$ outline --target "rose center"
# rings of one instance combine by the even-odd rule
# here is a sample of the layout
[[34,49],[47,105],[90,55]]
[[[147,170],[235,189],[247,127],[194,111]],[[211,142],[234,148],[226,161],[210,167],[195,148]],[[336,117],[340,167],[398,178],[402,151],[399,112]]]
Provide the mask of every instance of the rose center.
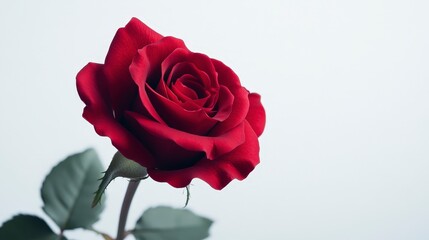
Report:
[[194,100],[199,99],[206,97],[208,93],[204,87],[197,78],[189,74],[185,74],[179,78],[170,86],[173,92],[177,95],[183,95],[190,99]]

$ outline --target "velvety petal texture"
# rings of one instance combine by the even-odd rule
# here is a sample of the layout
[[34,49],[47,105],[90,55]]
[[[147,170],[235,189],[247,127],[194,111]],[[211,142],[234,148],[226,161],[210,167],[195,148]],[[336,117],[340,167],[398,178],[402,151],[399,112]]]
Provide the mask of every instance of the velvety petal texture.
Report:
[[260,95],[248,91],[242,86],[238,77],[231,69],[218,60],[212,59],[204,54],[191,52],[182,40],[172,37],[164,37],[153,30],[134,17],[125,27],[118,30],[110,47],[104,64],[89,63],[77,74],[77,89],[80,97],[85,104],[83,117],[92,124],[99,135],[109,137],[116,148],[126,157],[139,163],[147,168],[150,177],[159,182],[166,182],[175,187],[186,187],[195,178],[202,179],[215,189],[221,189],[234,179],[243,180],[252,171],[259,162],[259,148],[258,137],[262,134],[265,124],[265,112],[260,100]]

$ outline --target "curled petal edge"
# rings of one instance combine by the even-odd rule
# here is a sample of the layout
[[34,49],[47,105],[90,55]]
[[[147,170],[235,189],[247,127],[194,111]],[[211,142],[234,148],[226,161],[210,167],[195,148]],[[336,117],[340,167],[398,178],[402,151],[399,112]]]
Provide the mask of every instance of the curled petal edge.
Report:
[[251,93],[250,95],[249,93],[249,101],[250,105],[248,115],[247,113],[246,119],[250,124],[254,130],[258,137],[263,133],[265,127],[266,119],[266,114],[264,109],[261,103],[261,99],[260,95],[255,93]]
[[149,151],[126,129],[117,122],[114,118],[111,108],[107,103],[106,94],[103,90],[104,77],[103,74],[103,64],[88,63],[77,75],[77,87],[79,95],[83,101],[87,106],[84,108],[83,117],[94,126],[95,131],[101,136],[106,136],[110,138],[113,145],[126,157],[133,160],[146,167],[153,167],[153,158]]
[[219,136],[200,136],[178,130],[152,120],[146,117],[133,112],[126,112],[125,116],[129,118],[128,121],[136,121],[141,128],[150,134],[158,137],[161,139],[170,140],[174,142],[179,146],[187,150],[204,152],[209,160],[214,159],[222,155],[231,151],[245,142],[245,134],[244,123],[238,125],[229,131]]
[[215,189],[220,190],[230,183],[233,179],[241,180],[245,179],[250,173],[259,163],[259,143],[256,135],[249,123],[245,120],[245,135],[246,139],[244,143],[232,151],[214,160],[203,159],[193,166],[185,169],[165,171],[154,169],[148,169],[149,176],[156,181],[161,182],[166,182],[172,186],[178,188],[182,188],[188,186],[194,178],[198,178],[206,182]]

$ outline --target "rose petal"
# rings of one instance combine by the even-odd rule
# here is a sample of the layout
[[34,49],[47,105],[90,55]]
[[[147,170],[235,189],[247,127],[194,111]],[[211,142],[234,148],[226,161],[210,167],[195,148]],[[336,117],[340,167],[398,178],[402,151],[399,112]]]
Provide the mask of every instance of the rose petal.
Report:
[[106,81],[103,72],[103,64],[88,63],[77,75],[77,88],[79,95],[86,106],[84,109],[83,116],[87,121],[94,125],[94,127],[97,133],[102,136],[108,136],[111,140],[113,145],[126,157],[136,161],[146,167],[152,167],[153,158],[143,145],[126,129],[114,119],[112,110],[108,104],[107,93],[105,85]]
[[164,123],[169,126],[176,129],[186,132],[199,135],[204,135],[218,122],[210,117],[209,117],[203,109],[192,111],[185,109],[179,104],[170,100],[159,94],[149,87],[147,87],[147,94],[153,107],[157,109],[157,113],[162,119]]
[[244,122],[229,131],[215,137],[201,136],[178,130],[156,122],[146,117],[133,112],[126,112],[125,114],[126,120],[135,126],[139,126],[144,131],[160,139],[163,139],[174,142],[179,146],[189,151],[199,152],[204,152],[208,159],[215,159],[220,156],[231,151],[244,142]]
[[216,136],[223,133],[228,131],[234,128],[245,120],[249,107],[248,92],[243,88],[235,89],[235,91],[231,91],[231,93],[234,97],[232,106],[229,115],[224,121],[220,122],[210,131],[209,136]]
[[212,59],[214,65],[218,74],[218,78],[219,84],[227,87],[234,97],[234,104],[233,102],[231,113],[228,118],[224,121],[216,125],[211,131],[209,135],[212,136],[216,136],[233,128],[240,124],[244,121],[249,109],[249,104],[248,91],[241,86],[238,76],[228,67],[218,60]]
[[183,101],[184,100],[196,100],[199,98],[199,94],[200,92],[204,92],[204,90],[202,86],[197,84],[197,80],[194,76],[187,74],[185,74],[176,81],[174,85],[171,86],[171,89],[176,96]]
[[126,119],[128,120],[124,123],[128,126],[133,130],[134,135],[138,136],[139,141],[151,152],[154,157],[155,161],[153,164],[154,168],[168,170],[185,168],[193,165],[193,164],[204,156],[204,153],[200,151],[190,151],[180,146],[172,140],[163,137],[159,137],[156,132],[151,132],[140,126],[140,122],[136,121],[132,119]]
[[214,160],[202,159],[193,166],[185,169],[165,171],[156,169],[148,169],[149,176],[156,181],[161,182],[166,182],[172,186],[178,188],[182,188],[188,186],[194,178],[198,178],[206,182],[215,189],[220,190],[223,188],[234,179],[243,180],[255,167],[259,162],[259,145],[256,134],[247,122],[245,122],[245,131],[246,141],[232,151]]
[[[159,84],[155,87],[157,88],[152,90],[154,90],[159,94],[170,100],[175,102],[179,102],[179,98],[171,91],[163,80],[161,80],[157,83]],[[152,88],[147,84],[146,86],[150,88]]]
[[103,114],[112,115],[112,112],[109,99],[108,98],[108,93],[107,89],[105,85],[105,78],[103,72],[103,65],[95,63],[88,63],[85,67],[80,70],[76,77],[77,90],[80,97],[87,107],[95,110]]
[[131,78],[128,68],[133,58],[139,49],[162,38],[163,37],[136,18],[132,18],[128,24],[124,28],[120,28],[117,32],[111,44],[105,60],[105,65],[104,72],[106,77],[109,94],[113,108],[117,111],[121,111],[128,107],[135,98],[137,92],[137,88]]
[[266,120],[266,116],[265,111],[261,103],[261,98],[259,94],[255,93],[251,93],[250,95],[249,93],[249,100],[250,104],[249,111],[246,117],[246,119],[250,124],[257,135],[259,137],[263,132],[265,125]]
[[186,48],[182,40],[171,37],[165,37],[155,43],[146,46],[138,51],[138,53],[133,60],[129,68],[133,80],[138,85],[140,98],[142,102],[142,104],[150,115],[152,117],[159,122],[164,122],[155,109],[149,99],[146,92],[146,84],[148,84],[152,87],[155,87],[161,79],[161,62],[173,51],[177,48]]
[[[169,84],[174,80],[175,80],[186,74],[188,74],[192,75],[196,78],[198,79],[197,83],[203,86],[204,86],[208,89],[217,89],[218,85],[217,84],[213,85],[211,82],[210,78],[207,73],[202,70],[199,69],[194,63],[190,62],[177,62],[170,70],[170,66],[164,66],[163,70],[163,79]],[[169,57],[173,55],[177,52],[175,50]],[[166,61],[164,61],[164,65]]]
[[212,62],[216,72],[217,72],[218,77],[217,77],[219,84],[223,85],[229,88],[230,89],[242,88],[242,86],[239,78],[231,68],[227,66],[222,62],[218,60],[214,59],[211,59]]
[[[163,69],[163,75],[162,79],[167,83],[171,83],[171,94],[174,94],[175,98],[170,98],[171,100],[176,102],[186,109],[191,110],[195,110],[203,108],[207,111],[213,106],[213,102],[212,98],[216,97],[219,88],[218,85],[212,86],[208,74],[199,69],[191,62],[178,62],[170,70],[168,66],[163,66],[168,69]],[[174,51],[169,57],[173,55],[180,51]],[[159,84],[165,84],[162,80]],[[166,60],[162,63],[165,64]],[[169,93],[168,96],[172,96]]]
[[212,118],[220,122],[221,122],[227,119],[230,115],[232,111],[233,106],[235,97],[234,96],[225,86],[221,86],[220,88],[219,95],[217,103],[217,108],[215,114]]
[[195,53],[178,49],[175,51],[163,61],[162,65],[163,73],[164,71],[167,77],[172,69],[175,65],[179,63],[192,63],[196,67],[203,72],[208,75],[208,79],[210,80],[210,83],[205,83],[206,86],[210,86],[214,87],[218,86],[217,79],[217,74],[215,69],[210,58],[203,54],[199,53]]

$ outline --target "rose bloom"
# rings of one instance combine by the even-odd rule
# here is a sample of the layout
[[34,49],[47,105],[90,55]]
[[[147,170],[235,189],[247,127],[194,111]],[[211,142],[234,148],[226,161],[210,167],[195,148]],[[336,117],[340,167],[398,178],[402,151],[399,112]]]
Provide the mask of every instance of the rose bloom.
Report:
[[92,124],[99,135],[108,137],[121,154],[147,168],[150,178],[160,182],[166,182],[175,187],[186,187],[193,178],[200,178],[216,189],[223,189],[232,179],[245,179],[259,162],[259,148],[258,137],[262,134],[265,124],[265,113],[258,94],[249,92],[242,86],[238,77],[232,70],[221,62],[200,53],[191,52],[180,39],[172,37],[164,37],[147,26],[135,17],[124,27],[118,30],[108,51],[104,64],[89,63],[77,74],[77,89],[80,97],[86,105],[82,116]]

